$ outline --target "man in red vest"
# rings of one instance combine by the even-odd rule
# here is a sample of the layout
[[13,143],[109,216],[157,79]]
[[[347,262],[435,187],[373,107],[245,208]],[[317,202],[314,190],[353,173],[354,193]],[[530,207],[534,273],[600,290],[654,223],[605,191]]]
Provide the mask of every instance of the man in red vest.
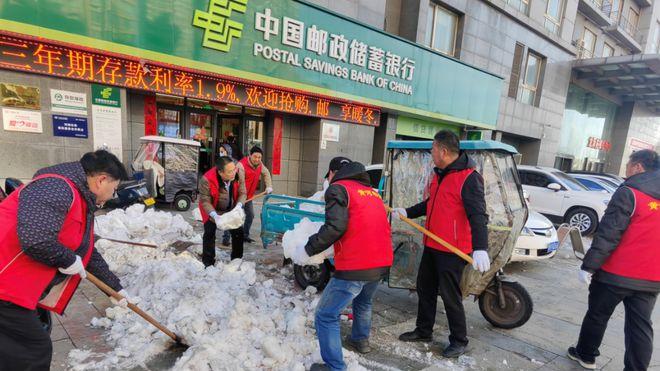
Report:
[[[262,163],[263,152],[260,147],[255,146],[250,149],[250,155],[241,159],[237,164],[239,180],[245,184],[247,192],[247,199],[250,199],[254,196],[259,184],[260,179],[263,178],[266,186],[265,191],[269,194],[273,192],[271,176],[268,169]],[[244,235],[244,240],[249,243],[255,242],[249,236],[251,227],[254,217],[253,203],[250,201],[245,204],[244,208],[246,216],[243,229]]]
[[[215,251],[216,233],[218,229],[218,222],[221,215],[230,211],[236,207],[243,207],[246,197],[245,184],[239,181],[236,172],[236,166],[230,157],[224,156],[216,159],[216,166],[207,171],[199,182],[199,207],[204,225],[202,262],[207,267],[215,264]],[[241,227],[230,231],[232,239],[232,245],[231,260],[243,257],[243,231]]]
[[597,230],[590,248],[584,257],[579,277],[580,281],[589,285],[588,309],[583,321],[577,345],[568,349],[568,356],[586,369],[596,369],[595,358],[600,355],[599,350],[609,319],[617,305],[623,301],[625,308],[625,352],[624,363],[626,371],[647,370],[653,351],[653,331],[651,316],[660,287],[660,167],[657,153],[651,150],[643,150],[632,153],[626,166],[626,180],[613,195]]
[[[429,196],[425,201],[407,209],[398,208],[394,210],[393,217],[397,219],[401,215],[411,218],[426,216],[426,228],[439,237],[467,254],[471,253],[474,260],[473,268],[481,272],[487,272],[490,267],[488,252],[487,212],[484,194],[483,178],[475,169],[476,165],[472,159],[459,150],[459,138],[452,132],[445,129],[435,134],[431,152],[435,174],[429,186]],[[450,331],[449,344],[443,351],[443,356],[449,358],[458,357],[464,353],[468,343],[465,315],[460,284],[466,261],[431,239],[424,237],[424,250],[417,277],[418,312],[415,330],[403,334],[398,338],[402,341],[414,341],[431,342],[436,310],[438,293],[443,301]]]
[[316,310],[315,325],[322,355],[325,364],[313,364],[310,371],[329,370],[345,370],[346,365],[343,360],[339,318],[342,310],[352,303],[354,320],[351,334],[346,337],[344,346],[362,353],[370,352],[368,339],[371,326],[371,317],[372,299],[380,280],[386,277],[393,260],[390,227],[385,209],[380,195],[371,188],[369,176],[363,165],[338,156],[330,162],[328,178],[331,183],[325,194],[325,223],[316,234],[311,236],[305,244],[298,247],[295,253],[294,261],[306,261],[309,257],[320,253],[334,245],[334,257],[335,269],[334,276],[325,288]]
[[0,370],[49,370],[52,356],[52,346],[49,334],[44,328],[37,315],[36,307],[62,314],[82,279],[86,277],[86,269],[115,290],[126,296],[118,278],[111,272],[103,258],[94,247],[94,213],[97,207],[112,198],[120,180],[127,177],[124,167],[116,157],[107,151],[100,150],[85,154],[80,161],[61,164],[39,170],[30,183],[14,192],[0,204]]

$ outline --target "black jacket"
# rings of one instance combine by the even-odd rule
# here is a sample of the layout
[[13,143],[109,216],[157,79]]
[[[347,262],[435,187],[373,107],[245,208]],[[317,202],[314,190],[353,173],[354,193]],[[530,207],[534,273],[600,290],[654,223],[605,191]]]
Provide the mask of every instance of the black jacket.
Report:
[[[65,268],[74,263],[76,254],[83,258],[90,247],[88,243],[75,252],[60,244],[58,238],[62,225],[73,199],[72,191],[64,180],[53,178],[49,178],[30,183],[21,191],[19,198],[17,232],[22,249],[26,255],[46,265],[58,268]],[[96,199],[95,195],[88,189],[86,175],[80,162],[70,162],[57,165],[39,170],[34,177],[44,174],[57,174],[70,179],[81,193],[87,206],[88,213],[87,217],[88,229],[93,225]],[[107,264],[99,252],[95,248],[86,269],[105,283],[117,291],[123,289],[119,280],[109,269]],[[58,272],[46,291],[56,284],[64,280],[65,275]]]
[[[312,256],[322,252],[327,249],[342,237],[347,230],[349,213],[348,208],[348,194],[343,186],[334,184],[336,181],[349,179],[357,181],[366,186],[371,187],[369,175],[362,164],[357,162],[353,162],[343,166],[335,175],[331,184],[325,192],[325,224],[320,228],[319,232],[311,236],[305,248],[308,255]],[[388,267],[377,268],[364,270],[344,271],[335,271],[335,277],[339,279],[358,281],[374,281],[379,280],[387,276],[389,269]]]
[[660,282],[641,280],[624,277],[603,271],[600,269],[618,245],[630,222],[635,206],[635,199],[630,187],[638,190],[653,198],[660,199],[660,169],[653,172],[646,172],[629,177],[617,190],[613,195],[603,217],[598,226],[591,245],[583,260],[582,269],[594,273],[594,280],[612,285],[640,291],[660,292]]
[[[488,232],[487,228],[488,218],[484,192],[484,183],[483,178],[476,170],[467,177],[462,189],[461,195],[463,203],[471,229],[473,250],[488,250]],[[461,152],[458,158],[444,169],[434,168],[435,173],[438,175],[438,185],[442,182],[446,174],[471,168],[477,168],[475,163],[466,153]],[[418,204],[406,209],[407,216],[412,219],[427,215],[427,206],[429,199],[427,199]]]

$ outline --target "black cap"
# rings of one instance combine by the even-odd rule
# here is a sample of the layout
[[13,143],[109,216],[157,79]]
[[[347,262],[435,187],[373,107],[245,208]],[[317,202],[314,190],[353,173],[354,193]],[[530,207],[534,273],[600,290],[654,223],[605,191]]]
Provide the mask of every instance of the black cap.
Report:
[[263,155],[263,150],[259,147],[255,145],[250,150],[250,154],[259,153]]
[[329,172],[332,171],[337,171],[343,167],[345,165],[352,162],[351,160],[345,157],[335,157],[330,161],[329,165],[329,169],[325,176],[325,178],[329,178]]

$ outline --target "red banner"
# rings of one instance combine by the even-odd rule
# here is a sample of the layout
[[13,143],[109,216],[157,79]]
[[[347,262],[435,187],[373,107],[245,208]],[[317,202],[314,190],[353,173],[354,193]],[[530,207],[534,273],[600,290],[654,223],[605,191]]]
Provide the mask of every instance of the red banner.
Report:
[[144,101],[144,115],[145,135],[158,135],[157,126],[157,117],[156,96],[145,96]]
[[6,35],[0,35],[0,68],[17,70],[141,90],[279,111],[368,125],[378,126],[380,119],[380,108],[364,105],[306,92],[263,84],[257,84],[244,80],[166,65],[83,49],[74,48],[56,43],[38,41],[33,39]]
[[273,175],[281,175],[281,164],[282,146],[283,124],[283,120],[281,115],[274,115],[273,151],[272,170]]

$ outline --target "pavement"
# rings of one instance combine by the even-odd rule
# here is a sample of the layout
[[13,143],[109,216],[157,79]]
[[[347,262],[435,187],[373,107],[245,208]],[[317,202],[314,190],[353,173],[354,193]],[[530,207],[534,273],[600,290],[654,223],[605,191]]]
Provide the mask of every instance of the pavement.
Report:
[[[561,250],[553,259],[537,262],[513,263],[505,266],[505,273],[525,287],[533,299],[534,311],[529,321],[521,327],[510,330],[496,329],[486,321],[479,311],[478,303],[466,298],[465,303],[470,343],[466,355],[456,360],[444,360],[440,354],[447,341],[448,331],[446,317],[439,302],[433,344],[403,343],[397,340],[400,333],[414,329],[418,298],[407,290],[393,289],[382,283],[374,298],[371,342],[373,351],[360,357],[360,364],[369,369],[380,370],[583,370],[566,357],[566,349],[575,343],[587,305],[588,288],[577,280],[580,262],[569,251]],[[54,352],[51,367],[54,371],[67,370],[67,356],[69,351],[75,348],[89,349],[95,352],[102,352],[111,349],[105,340],[106,330],[90,327],[92,317],[102,317],[110,303],[107,297],[88,282],[83,282],[63,316],[54,316],[52,335]],[[624,305],[620,305],[610,320],[597,363],[599,370],[623,370],[624,344]],[[245,260],[258,261],[257,267],[267,267],[282,263],[281,247],[273,246],[266,250],[259,241],[245,246]],[[148,365],[148,370],[166,370],[172,367],[178,354],[167,353]],[[660,345],[655,344],[653,358],[649,370],[660,370]],[[186,212],[183,216],[201,232],[201,223],[192,220],[191,212]],[[260,222],[257,217],[253,227],[252,238],[259,235]],[[660,319],[660,309],[656,306],[652,319],[656,324]],[[342,324],[342,333],[350,332],[350,324],[344,320]],[[295,285],[291,276],[292,289],[299,290]],[[259,204],[255,211],[258,216]],[[269,274],[280,274],[275,271]]]

